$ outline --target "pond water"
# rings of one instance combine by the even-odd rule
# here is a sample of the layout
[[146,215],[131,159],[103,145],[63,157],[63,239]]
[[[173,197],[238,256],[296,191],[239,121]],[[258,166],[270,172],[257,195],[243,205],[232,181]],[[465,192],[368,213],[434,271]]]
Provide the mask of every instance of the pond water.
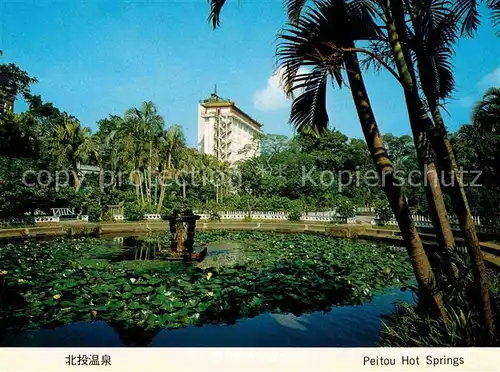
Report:
[[377,345],[379,334],[383,326],[381,315],[390,313],[394,308],[394,302],[400,300],[407,302],[412,302],[412,293],[408,291],[403,292],[398,289],[391,289],[382,294],[375,295],[370,303],[364,305],[337,307],[329,312],[310,312],[297,317],[291,314],[275,314],[267,313],[248,319],[242,319],[231,325],[206,325],[199,327],[189,327],[172,330],[163,329],[158,331],[147,332],[140,329],[126,330],[119,330],[101,321],[90,323],[76,323],[52,329],[43,328],[18,334],[7,334],[0,342],[1,347],[114,347],[126,346],[179,347],[372,347]]

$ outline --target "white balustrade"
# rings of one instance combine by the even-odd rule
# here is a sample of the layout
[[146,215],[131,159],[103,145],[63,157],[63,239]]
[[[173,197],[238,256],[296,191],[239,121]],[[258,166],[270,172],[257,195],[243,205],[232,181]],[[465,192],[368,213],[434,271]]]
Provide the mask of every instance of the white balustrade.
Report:
[[60,217],[58,216],[39,216],[37,217],[33,217],[32,220],[33,222],[38,223],[59,223],[60,221]]

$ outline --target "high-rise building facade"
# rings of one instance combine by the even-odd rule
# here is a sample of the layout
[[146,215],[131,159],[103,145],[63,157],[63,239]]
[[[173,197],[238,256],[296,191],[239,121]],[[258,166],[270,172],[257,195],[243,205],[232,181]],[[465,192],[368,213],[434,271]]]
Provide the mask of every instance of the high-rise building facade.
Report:
[[226,161],[232,164],[238,161],[260,154],[260,137],[262,125],[240,109],[232,101],[221,99],[215,92],[210,98],[201,101],[198,106],[198,148],[199,152],[209,154],[215,156],[222,161]]

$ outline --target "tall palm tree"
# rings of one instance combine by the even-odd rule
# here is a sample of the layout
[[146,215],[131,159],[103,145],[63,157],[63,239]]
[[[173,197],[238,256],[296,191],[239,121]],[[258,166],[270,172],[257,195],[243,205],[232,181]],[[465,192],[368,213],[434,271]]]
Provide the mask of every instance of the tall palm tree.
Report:
[[[408,43],[412,46],[412,51],[416,60],[422,89],[435,125],[434,131],[429,131],[433,145],[439,156],[441,167],[452,181],[449,189],[452,198],[454,210],[463,232],[471,261],[475,280],[479,293],[478,306],[486,328],[492,333],[494,327],[484,260],[474,225],[470,208],[457,163],[439,107],[442,101],[449,97],[454,87],[454,83],[451,60],[454,53],[454,45],[457,41],[459,36],[465,34],[472,35],[479,23],[479,18],[476,1],[457,1],[454,5],[449,2],[441,0],[435,0],[417,1],[413,0],[408,8],[411,16],[412,27],[409,31]],[[500,19],[500,0],[486,2],[493,11],[492,15],[497,24]]]
[[[406,10],[413,7],[405,7],[402,0],[378,0],[369,2],[376,13],[385,26],[389,47],[400,78],[404,93],[413,133],[421,160],[430,149],[431,154],[435,151],[442,164],[448,165],[449,169],[453,170],[454,158],[451,146],[445,137],[444,124],[439,123],[440,116],[436,108],[436,97],[429,99],[434,120],[438,122],[438,128],[434,127],[435,122],[427,115],[427,110],[419,95],[417,73],[411,54],[411,41],[406,23]],[[490,302],[484,261],[466,197],[457,172],[453,172],[459,185],[451,189],[456,213],[463,231],[471,259],[476,285],[480,296],[478,303],[485,327],[493,334],[493,317]],[[453,239],[446,216],[447,214],[438,179],[436,184],[430,183],[431,194],[428,198],[435,213],[437,232],[441,226],[442,238],[448,236]],[[424,93],[428,95],[435,94],[436,88],[444,92],[450,87],[444,85],[436,87],[428,83],[430,79],[426,69],[432,66],[423,65],[421,80],[426,87]],[[429,55],[425,47],[433,44],[418,45],[416,49],[420,56],[420,62],[427,62]],[[418,35],[422,12],[412,12],[413,25]],[[441,43],[444,49],[439,52],[446,56],[450,35],[442,33],[445,38]],[[440,1],[439,9],[446,9],[447,2]],[[434,145],[431,150],[429,145],[429,134],[434,141]],[[441,16],[441,22],[446,24],[449,20]],[[424,2],[428,7],[432,5],[431,1]],[[426,21],[436,27],[435,23]],[[448,67],[444,64],[444,71]],[[432,63],[437,62],[431,58]]]
[[132,108],[126,111],[125,116],[125,120],[132,122],[135,133],[142,142],[148,145],[143,147],[143,151],[150,154],[145,160],[145,171],[147,171],[146,184],[146,192],[149,206],[151,206],[152,202],[152,180],[153,150],[154,146],[159,139],[164,126],[164,119],[158,114],[156,106],[151,102],[149,101],[142,104],[141,108]]
[[77,191],[80,186],[78,174],[79,170],[77,165],[88,162],[91,158],[100,159],[99,144],[98,140],[96,136],[92,136],[90,128],[81,126],[79,122],[75,119],[65,116],[62,122],[55,127],[54,137],[54,144],[51,150],[52,155],[57,165],[61,166],[65,165],[69,165],[73,174],[74,186]]
[[186,200],[186,184],[188,179],[189,179],[188,175],[192,176],[203,166],[199,158],[197,149],[191,148],[183,148],[180,154],[178,162],[178,169],[180,173],[179,181],[181,181],[182,197]]
[[185,138],[181,127],[177,125],[172,125],[162,134],[158,148],[159,162],[161,166],[160,179],[160,195],[157,207],[157,212],[160,213],[164,200],[165,196],[166,180],[172,176],[179,162],[182,152],[185,147]]
[[[305,2],[289,0],[289,14],[295,17],[289,29],[279,37],[286,42],[278,48],[278,54],[285,72],[282,77],[289,94],[300,88],[305,91],[295,99],[292,106],[291,122],[300,132],[320,134],[324,131],[328,123],[325,99],[327,81],[330,76],[340,87],[342,83],[342,66],[345,69],[363,132],[373,159],[383,180],[383,187],[397,220],[406,243],[409,256],[424,299],[428,300],[434,310],[446,319],[440,294],[428,291],[428,286],[434,286],[435,278],[420,238],[414,224],[405,198],[395,179],[393,166],[388,156],[372,110],[362,75],[355,45],[355,40],[364,40],[376,37],[376,28],[369,15],[356,1],[348,3],[334,0],[328,2],[314,1],[315,8],[309,8],[306,14],[301,17],[297,17],[301,12]],[[214,26],[219,25],[219,14],[224,0],[213,0],[211,16]],[[298,73],[301,66],[312,68],[310,72]]]

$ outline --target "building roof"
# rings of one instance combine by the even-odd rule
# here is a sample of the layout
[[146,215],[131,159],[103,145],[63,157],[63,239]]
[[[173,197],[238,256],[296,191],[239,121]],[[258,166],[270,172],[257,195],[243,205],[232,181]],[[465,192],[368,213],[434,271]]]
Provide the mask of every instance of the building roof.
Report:
[[206,108],[210,108],[231,107],[232,111],[236,112],[248,120],[259,128],[260,128],[264,125],[254,119],[249,115],[239,108],[236,105],[233,101],[227,99],[223,99],[214,92],[209,98],[201,101],[201,105]]

